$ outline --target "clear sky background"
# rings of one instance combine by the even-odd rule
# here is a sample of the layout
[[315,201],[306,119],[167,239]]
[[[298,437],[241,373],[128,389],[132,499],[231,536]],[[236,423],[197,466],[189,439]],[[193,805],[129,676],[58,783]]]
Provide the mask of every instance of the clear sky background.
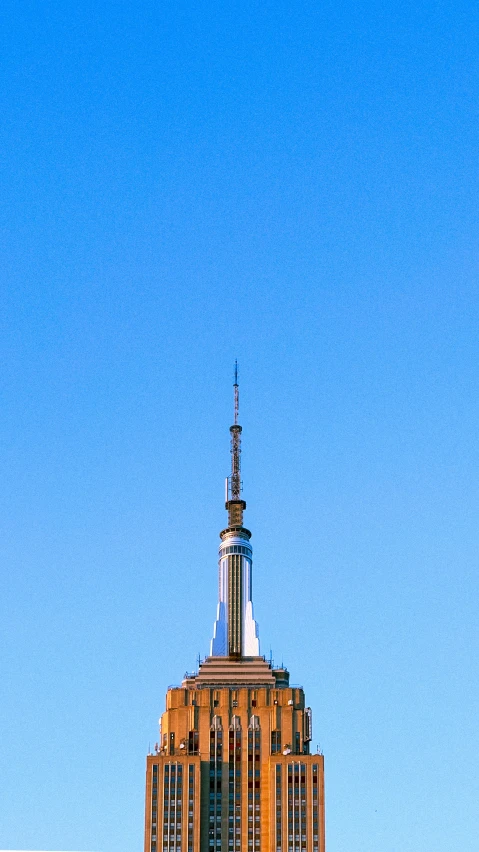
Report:
[[479,10],[472,2],[175,2],[4,2],[0,11],[1,233],[1,531],[0,847],[7,849],[63,849],[134,852],[143,850],[144,758],[155,742],[166,689],[208,652],[216,606],[218,533],[225,523],[223,478],[228,473],[233,361],[239,358],[244,492],[254,551],[254,599],[263,653],[287,665],[313,708],[314,740],[326,754],[327,852],[476,852],[479,834],[478,449],[478,196]]

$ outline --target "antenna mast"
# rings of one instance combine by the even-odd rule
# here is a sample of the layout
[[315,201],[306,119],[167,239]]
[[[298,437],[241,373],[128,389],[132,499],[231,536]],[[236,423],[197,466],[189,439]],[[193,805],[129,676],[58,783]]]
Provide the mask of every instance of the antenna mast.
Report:
[[238,424],[239,404],[239,399],[238,376],[238,369],[237,360],[235,360],[234,379],[234,424],[236,425]]
[[230,427],[231,439],[231,448],[232,464],[230,486],[230,500],[240,500],[241,490],[240,458],[241,452],[241,435],[242,427],[238,424],[239,408],[238,366],[235,360],[234,381],[234,425]]

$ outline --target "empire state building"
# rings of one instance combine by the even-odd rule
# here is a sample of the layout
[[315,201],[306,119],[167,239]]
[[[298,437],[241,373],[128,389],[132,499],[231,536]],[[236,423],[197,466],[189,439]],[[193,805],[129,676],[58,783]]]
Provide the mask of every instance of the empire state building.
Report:
[[234,399],[234,424],[230,427],[232,472],[226,481],[226,505],[229,525],[220,533],[218,606],[209,655],[194,674],[186,674],[180,687],[169,687],[166,697],[166,709],[161,718],[160,738],[154,753],[147,756],[144,852],[325,852],[324,779],[324,757],[310,752],[313,719],[301,686],[290,686],[288,670],[275,667],[260,655],[258,628],[253,615],[251,532],[242,524],[246,503],[241,497],[240,457],[242,428],[238,422],[238,382],[235,368]]

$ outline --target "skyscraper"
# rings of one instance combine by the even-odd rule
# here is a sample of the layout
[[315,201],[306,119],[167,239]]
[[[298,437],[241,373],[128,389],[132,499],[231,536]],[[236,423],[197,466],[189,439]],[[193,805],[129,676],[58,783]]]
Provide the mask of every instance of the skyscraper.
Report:
[[312,735],[311,709],[306,707],[303,688],[289,685],[289,673],[284,667],[276,668],[260,655],[258,628],[253,616],[251,532],[242,525],[246,504],[241,497],[240,453],[242,428],[238,422],[238,381],[235,367],[234,398],[234,424],[230,427],[232,469],[225,486],[228,526],[220,533],[219,564],[219,600],[210,653],[194,674],[186,674],[181,686],[168,688],[165,711],[162,716],[159,742],[146,762],[145,852],[325,852],[324,807],[324,760],[321,754],[309,754]]

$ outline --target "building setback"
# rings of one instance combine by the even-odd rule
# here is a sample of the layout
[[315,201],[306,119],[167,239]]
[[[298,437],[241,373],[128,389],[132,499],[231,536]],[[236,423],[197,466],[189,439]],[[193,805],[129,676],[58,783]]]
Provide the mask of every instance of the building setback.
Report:
[[219,566],[219,599],[210,655],[201,663],[197,673],[185,675],[181,687],[171,687],[166,694],[166,709],[161,718],[160,739],[153,754],[148,755],[146,773],[145,852],[325,852],[324,779],[324,757],[309,752],[312,736],[311,709],[306,707],[303,688],[289,685],[289,672],[284,668],[275,668],[260,655],[257,623],[254,619],[251,590],[252,564],[251,533],[242,525],[246,503],[241,498],[240,454],[241,450],[241,427],[238,423],[238,382],[235,368],[235,414],[231,432],[232,473],[226,482],[226,505],[229,525],[220,533]]

